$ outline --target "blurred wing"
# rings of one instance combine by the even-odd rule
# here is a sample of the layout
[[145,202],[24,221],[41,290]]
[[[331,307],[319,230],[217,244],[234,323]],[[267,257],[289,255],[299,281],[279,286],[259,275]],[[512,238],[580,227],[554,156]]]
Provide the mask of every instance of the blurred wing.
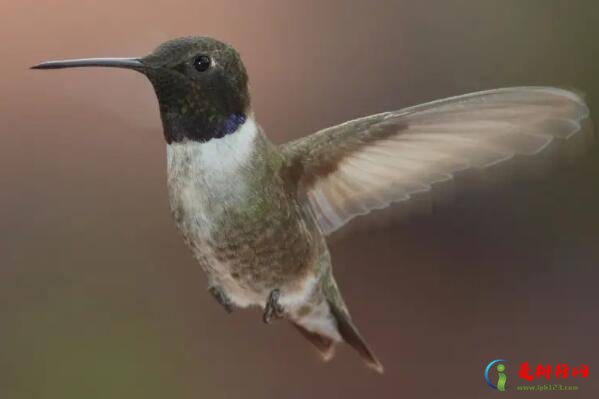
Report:
[[450,179],[455,172],[471,168],[484,168],[508,160],[516,155],[535,155],[545,148],[555,139],[565,140],[581,131],[582,124],[588,117],[589,111],[584,101],[576,93],[551,87],[515,87],[479,92],[431,102],[397,111],[383,113],[354,120],[322,130],[304,138],[285,144],[282,149],[292,168],[297,184],[305,191],[323,233],[329,234],[342,226],[355,216],[386,207],[394,202],[408,200],[412,194],[429,190],[432,184]]

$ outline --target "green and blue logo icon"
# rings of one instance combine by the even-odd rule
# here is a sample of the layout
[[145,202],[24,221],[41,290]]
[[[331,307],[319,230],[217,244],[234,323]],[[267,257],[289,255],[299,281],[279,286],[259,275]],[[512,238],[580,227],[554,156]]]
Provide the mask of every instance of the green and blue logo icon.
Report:
[[[484,376],[487,385],[494,389],[502,392],[506,390],[507,377],[505,373],[506,368],[505,364],[507,361],[503,359],[495,359],[488,364],[485,369]],[[491,382],[490,373],[496,372],[497,378],[497,383],[496,385]]]

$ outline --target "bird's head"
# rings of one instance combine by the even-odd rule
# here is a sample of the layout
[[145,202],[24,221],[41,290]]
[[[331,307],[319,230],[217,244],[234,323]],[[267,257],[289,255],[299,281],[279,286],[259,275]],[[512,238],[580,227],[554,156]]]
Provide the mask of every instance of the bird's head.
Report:
[[31,68],[38,69],[51,69],[77,67],[112,67],[132,69],[142,73],[151,81],[157,95],[166,139],[169,143],[190,140],[203,142],[232,133],[245,121],[250,111],[250,100],[246,70],[237,51],[229,45],[208,37],[184,37],[165,42],[148,55],[140,58],[92,58],[44,62]]

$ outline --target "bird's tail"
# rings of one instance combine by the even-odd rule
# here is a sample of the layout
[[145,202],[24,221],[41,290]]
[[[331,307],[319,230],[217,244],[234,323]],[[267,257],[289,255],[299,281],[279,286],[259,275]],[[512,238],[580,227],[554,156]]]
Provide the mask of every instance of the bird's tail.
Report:
[[316,296],[312,304],[292,316],[292,322],[299,332],[315,346],[322,356],[323,360],[328,361],[334,356],[335,344],[344,341],[357,351],[368,367],[380,373],[384,371],[383,366],[369,347],[353,323],[332,275],[323,281],[322,292]]

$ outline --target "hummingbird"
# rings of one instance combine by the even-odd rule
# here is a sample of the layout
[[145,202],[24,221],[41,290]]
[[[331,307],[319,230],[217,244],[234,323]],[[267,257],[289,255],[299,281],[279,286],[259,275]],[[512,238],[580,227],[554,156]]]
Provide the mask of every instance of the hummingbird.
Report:
[[287,319],[318,351],[324,360],[332,359],[337,344],[345,342],[355,349],[368,367],[382,374],[383,366],[357,329],[333,275],[326,237],[356,217],[401,201],[408,201],[414,194],[429,191],[437,183],[451,180],[456,173],[468,169],[483,169],[513,158],[537,154],[555,140],[566,140],[589,128],[589,109],[579,94],[555,87],[511,87],[467,94],[355,119],[280,145],[271,142],[256,120],[250,98],[247,71],[238,52],[230,45],[209,37],[194,36],[174,39],[161,44],[149,55],[138,58],[92,58],[44,62],[31,68],[111,67],[135,70],[148,78],[157,96],[166,146],[168,195],[172,216],[186,244],[207,275],[208,290],[228,313],[235,307],[257,306],[263,309],[262,320],[267,323],[279,318]]

